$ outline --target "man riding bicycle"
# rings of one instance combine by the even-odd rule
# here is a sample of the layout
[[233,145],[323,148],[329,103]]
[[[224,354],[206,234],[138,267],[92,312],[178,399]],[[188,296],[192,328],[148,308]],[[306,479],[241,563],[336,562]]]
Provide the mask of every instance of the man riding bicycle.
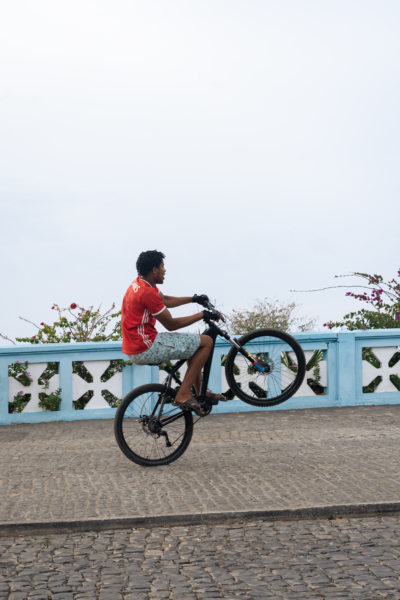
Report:
[[[188,368],[174,402],[184,409],[192,410],[202,416],[204,412],[199,402],[191,394],[192,385],[197,395],[200,394],[201,380],[201,372],[213,346],[213,342],[211,337],[194,333],[175,333],[176,330],[181,329],[202,320],[217,320],[220,314],[205,310],[190,316],[173,318],[168,308],[173,308],[194,302],[204,306],[208,300],[207,295],[196,295],[188,297],[180,297],[166,296],[159,291],[157,284],[163,284],[166,271],[163,260],[166,256],[161,252],[153,250],[142,252],[136,261],[138,276],[129,287],[125,294],[122,305],[121,322],[123,343],[122,350],[134,364],[140,365],[151,364],[158,364],[164,361],[178,359],[187,359]],[[155,330],[156,319],[164,326],[167,332],[159,333]],[[212,400],[221,400],[225,399],[221,394],[206,393]]]

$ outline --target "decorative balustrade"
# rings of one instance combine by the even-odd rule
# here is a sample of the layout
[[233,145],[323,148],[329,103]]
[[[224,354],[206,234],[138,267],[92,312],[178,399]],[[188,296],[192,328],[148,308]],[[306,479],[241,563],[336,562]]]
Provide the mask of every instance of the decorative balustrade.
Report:
[[[119,342],[101,343],[79,343],[0,347],[0,424],[97,418],[112,418],[120,399],[133,388],[144,383],[162,381],[166,373],[153,366],[138,366],[127,364]],[[346,332],[342,333],[303,333],[294,335],[305,350],[307,370],[303,384],[294,397],[282,404],[268,410],[372,404],[391,404],[400,403],[400,329]],[[222,364],[230,346],[222,339],[217,341],[209,385],[214,391],[224,392],[228,389]],[[233,399],[214,408],[212,412],[237,412],[257,409],[237,399]]]

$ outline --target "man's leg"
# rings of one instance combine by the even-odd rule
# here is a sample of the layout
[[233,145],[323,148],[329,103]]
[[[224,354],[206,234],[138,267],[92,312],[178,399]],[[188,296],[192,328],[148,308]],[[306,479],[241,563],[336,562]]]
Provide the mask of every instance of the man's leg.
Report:
[[[195,392],[197,396],[200,394],[201,388],[202,375],[200,372],[198,376],[196,379],[196,380],[193,385]],[[189,369],[191,364],[192,358],[191,358],[187,360],[187,368]]]
[[192,397],[191,389],[193,385],[197,393],[200,393],[201,377],[201,371],[209,355],[212,348],[213,342],[212,338],[206,335],[200,335],[200,346],[193,356],[188,361],[188,368],[179,391],[175,400],[178,404],[184,402]]

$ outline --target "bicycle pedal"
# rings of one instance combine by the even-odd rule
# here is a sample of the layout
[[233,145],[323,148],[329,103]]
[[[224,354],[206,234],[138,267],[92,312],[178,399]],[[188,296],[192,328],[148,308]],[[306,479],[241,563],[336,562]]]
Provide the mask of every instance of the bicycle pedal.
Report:
[[205,398],[206,402],[208,402],[212,404],[210,405],[216,406],[221,401],[226,401],[226,399],[222,394],[220,398],[214,397],[217,395],[213,394],[210,394],[212,395],[208,396]]

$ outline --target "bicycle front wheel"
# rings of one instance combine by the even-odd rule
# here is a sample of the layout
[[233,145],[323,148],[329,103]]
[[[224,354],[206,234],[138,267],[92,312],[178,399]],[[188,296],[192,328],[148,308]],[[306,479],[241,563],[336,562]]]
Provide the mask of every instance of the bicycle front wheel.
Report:
[[290,398],[299,388],[304,378],[306,365],[304,353],[301,347],[295,339],[287,333],[271,329],[260,329],[246,335],[239,339],[238,342],[244,351],[248,353],[250,357],[245,356],[233,346],[228,355],[225,367],[226,379],[233,393],[242,400],[254,406],[265,407],[276,405]]
[[[189,445],[193,430],[193,419],[191,411],[182,411],[172,403],[176,394],[174,390],[162,384],[146,384],[131,391],[122,401],[115,415],[114,428],[115,436],[120,449],[129,459],[142,466],[156,466],[168,464],[180,457]],[[160,408],[162,400],[165,402],[160,415]]]

